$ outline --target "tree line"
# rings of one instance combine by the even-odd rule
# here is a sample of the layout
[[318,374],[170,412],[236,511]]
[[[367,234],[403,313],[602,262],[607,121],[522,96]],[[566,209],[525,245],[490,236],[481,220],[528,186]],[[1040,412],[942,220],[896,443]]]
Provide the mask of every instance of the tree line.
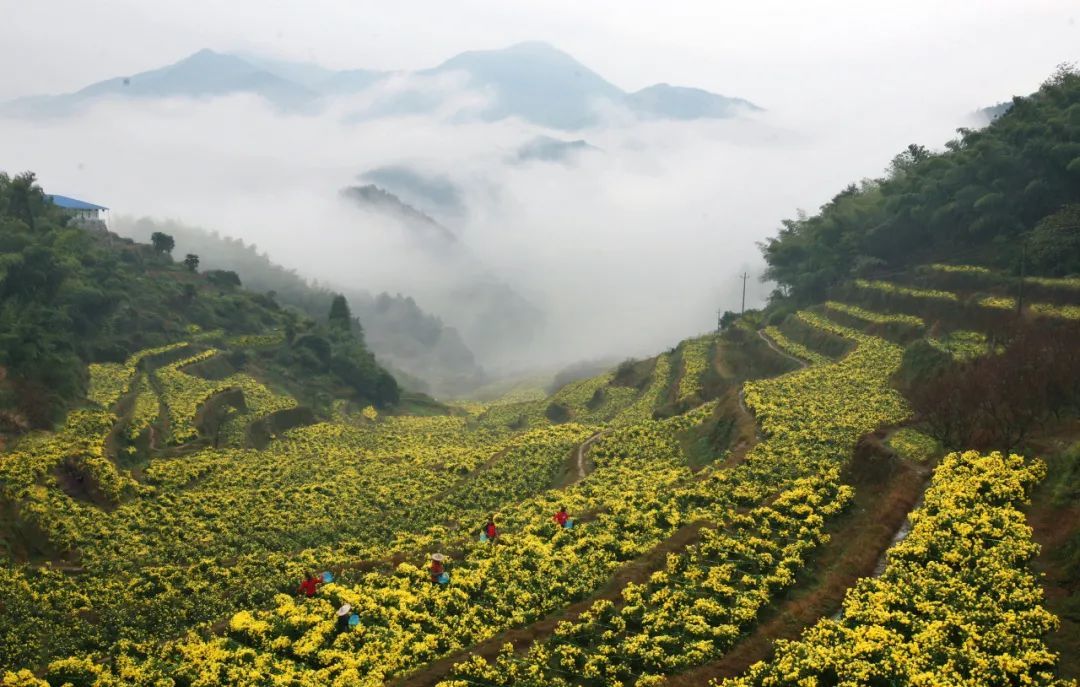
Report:
[[1014,269],[1025,252],[1031,272],[1054,276],[1080,273],[1080,74],[1074,66],[1064,64],[1031,96],[1014,98],[1006,111],[983,129],[961,128],[940,153],[913,143],[895,157],[883,177],[850,184],[812,215],[802,214],[783,221],[779,232],[760,245],[768,266],[763,278],[779,283],[772,301],[816,302],[825,298],[829,288],[851,278],[938,261],[959,261]]

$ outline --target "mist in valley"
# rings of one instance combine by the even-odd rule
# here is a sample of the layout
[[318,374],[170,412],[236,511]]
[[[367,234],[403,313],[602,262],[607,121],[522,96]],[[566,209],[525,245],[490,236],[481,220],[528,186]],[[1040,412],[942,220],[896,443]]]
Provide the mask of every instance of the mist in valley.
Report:
[[[718,119],[668,120],[641,117],[621,108],[598,104],[592,124],[571,130],[546,127],[515,116],[493,120],[479,115],[496,97],[452,73],[395,75],[359,94],[327,98],[316,111],[286,111],[254,95],[232,94],[209,98],[102,99],[68,116],[0,119],[0,146],[7,171],[36,170],[47,192],[74,196],[111,207],[115,230],[136,217],[168,219],[253,242],[275,262],[333,289],[402,293],[458,331],[483,370],[494,376],[557,368],[571,362],[648,355],[715,326],[718,309],[739,309],[745,271],[747,308],[762,305],[772,286],[759,280],[763,267],[757,245],[800,208],[815,209],[847,183],[881,175],[886,161],[912,141],[939,148],[958,127],[979,125],[974,110],[1035,88],[1055,62],[1040,50],[998,82],[992,64],[983,63],[971,79],[946,67],[970,68],[980,56],[958,54],[954,46],[893,40],[896,53],[871,64],[849,65],[831,45],[815,71],[795,52],[785,53],[790,75],[779,74],[777,46],[761,45],[762,83],[752,89],[754,64],[710,83],[726,95],[748,98],[761,108]],[[342,191],[375,183],[439,226],[357,202]],[[885,91],[874,88],[874,65],[906,65],[914,71]],[[586,143],[553,156],[522,154],[542,138]],[[685,52],[685,75],[667,59],[668,81],[691,85],[703,67]],[[437,96],[438,105],[409,114],[398,105],[416,93]],[[233,47],[283,53],[281,46],[250,46],[238,37]],[[943,15],[943,34],[970,19]],[[559,44],[602,74],[605,69]],[[1047,5],[1048,22],[1065,9]],[[514,28],[499,44],[517,41]],[[996,22],[985,30],[1009,33]],[[626,63],[647,58],[627,54]]]

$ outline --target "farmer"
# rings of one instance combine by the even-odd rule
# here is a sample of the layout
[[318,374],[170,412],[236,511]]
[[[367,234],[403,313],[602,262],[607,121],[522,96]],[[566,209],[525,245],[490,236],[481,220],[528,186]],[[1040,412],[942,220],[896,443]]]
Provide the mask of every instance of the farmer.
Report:
[[557,513],[553,517],[554,521],[558,524],[560,528],[566,528],[569,518],[566,507],[564,504]]
[[298,592],[303,594],[308,598],[313,598],[316,594],[318,585],[322,582],[320,578],[309,572],[308,572],[298,588]]
[[431,557],[430,575],[433,583],[438,584],[442,582],[442,578],[445,573],[445,556],[440,553],[434,553]]
[[335,630],[338,635],[349,630],[350,612],[353,609],[349,603],[345,603],[336,611],[336,617]]
[[483,532],[489,542],[495,543],[498,536],[498,531],[494,522],[494,515],[490,515],[488,520],[483,529]]

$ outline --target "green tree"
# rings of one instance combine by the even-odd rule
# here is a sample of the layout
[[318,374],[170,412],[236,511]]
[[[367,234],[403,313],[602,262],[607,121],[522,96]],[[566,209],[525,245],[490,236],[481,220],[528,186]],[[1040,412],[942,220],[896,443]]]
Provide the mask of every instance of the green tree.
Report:
[[155,251],[166,254],[171,253],[175,246],[175,240],[171,235],[160,232],[154,232],[151,237],[151,242]]
[[[229,270],[210,270],[204,273],[208,281],[221,288],[236,288],[242,285],[239,275],[235,271]],[[265,302],[273,302],[273,297],[268,294],[264,294]]]
[[189,284],[183,284],[181,292],[181,301],[185,306],[189,306],[194,302],[197,295],[197,290],[194,284],[187,283]]
[[1055,276],[1080,275],[1080,204],[1072,204],[1043,219],[1028,236],[1028,245],[1032,268],[1037,272]]
[[31,230],[35,229],[35,213],[42,203],[44,196],[41,188],[37,185],[35,173],[29,171],[18,175],[10,180],[10,192],[9,211],[11,215],[25,222]]
[[185,257],[183,262],[190,272],[196,272],[198,268],[199,264],[199,258],[197,255],[189,253]]
[[346,298],[340,294],[336,294],[333,298],[328,317],[329,323],[332,328],[341,331],[349,331],[351,327],[351,322],[352,318],[350,309]]

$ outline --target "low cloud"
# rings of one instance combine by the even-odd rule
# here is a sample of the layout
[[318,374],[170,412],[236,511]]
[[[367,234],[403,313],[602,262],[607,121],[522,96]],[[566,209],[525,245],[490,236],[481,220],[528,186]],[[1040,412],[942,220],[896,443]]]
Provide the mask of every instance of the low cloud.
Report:
[[[921,113],[850,100],[812,113],[768,111],[735,119],[645,123],[619,113],[602,128],[555,133],[514,119],[484,124],[462,116],[483,106],[486,97],[444,77],[437,88],[460,91],[439,114],[385,117],[357,116],[412,91],[414,84],[392,82],[390,91],[335,103],[318,116],[281,114],[253,96],[192,100],[101,102],[76,117],[41,121],[0,120],[0,142],[8,172],[35,169],[46,190],[110,206],[114,213],[175,219],[256,243],[276,261],[322,282],[411,294],[425,308],[455,324],[455,310],[443,295],[456,270],[480,269],[509,285],[544,313],[542,330],[531,342],[503,346],[480,364],[502,370],[600,357],[648,354],[715,326],[716,310],[739,308],[743,271],[748,272],[747,307],[762,304],[769,287],[758,282],[763,267],[756,245],[799,208],[814,209],[852,180],[879,175],[891,156],[912,141],[939,146],[963,120],[964,112]],[[338,194],[367,170],[402,164],[445,180],[459,190],[463,212],[436,218],[457,233],[471,258],[453,262],[416,246],[395,222],[352,206]],[[600,149],[567,164],[511,162],[521,145],[539,135],[584,140]]]

